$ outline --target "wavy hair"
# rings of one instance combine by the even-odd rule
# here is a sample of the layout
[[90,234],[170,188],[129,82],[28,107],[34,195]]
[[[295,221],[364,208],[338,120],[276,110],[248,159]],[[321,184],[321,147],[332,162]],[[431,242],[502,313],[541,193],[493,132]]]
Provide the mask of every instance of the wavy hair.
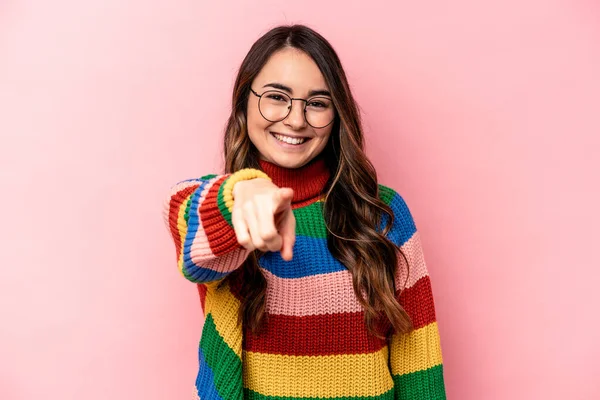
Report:
[[[379,338],[383,338],[380,321],[385,316],[396,332],[409,332],[413,327],[410,318],[395,298],[394,276],[399,254],[407,261],[401,250],[386,237],[395,219],[391,208],[380,199],[376,171],[364,152],[364,139],[359,112],[338,56],[327,40],[309,27],[302,25],[274,27],[255,42],[244,59],[239,69],[233,90],[231,114],[226,125],[224,141],[225,173],[232,173],[244,168],[260,168],[258,151],[250,140],[247,130],[247,107],[250,85],[273,53],[285,48],[294,48],[302,51],[313,59],[322,73],[331,93],[336,112],[330,138],[322,154],[332,175],[326,187],[323,211],[328,232],[327,243],[329,251],[351,272],[354,291],[364,310],[365,321],[368,331]],[[229,276],[225,281],[236,280],[241,284],[240,292],[242,299],[240,321],[255,333],[259,333],[267,316],[265,304],[267,282],[257,266],[262,252],[256,251],[251,253],[241,268]],[[384,215],[388,216],[386,225],[379,231]]]

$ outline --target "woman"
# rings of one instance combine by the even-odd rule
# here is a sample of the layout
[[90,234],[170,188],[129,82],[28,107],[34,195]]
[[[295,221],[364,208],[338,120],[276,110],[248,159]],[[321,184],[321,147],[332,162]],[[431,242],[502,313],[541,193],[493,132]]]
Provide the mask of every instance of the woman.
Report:
[[330,44],[318,33],[302,25],[273,28],[254,44],[241,65],[233,92],[232,112],[226,128],[224,144],[225,173],[181,182],[174,186],[165,205],[165,218],[176,245],[179,269],[187,279],[197,284],[205,319],[199,350],[199,367],[194,394],[203,400],[307,398],[400,399],[445,399],[440,340],[435,315],[431,286],[414,222],[402,197],[391,189],[378,184],[374,168],[365,155],[359,114],[339,59]]

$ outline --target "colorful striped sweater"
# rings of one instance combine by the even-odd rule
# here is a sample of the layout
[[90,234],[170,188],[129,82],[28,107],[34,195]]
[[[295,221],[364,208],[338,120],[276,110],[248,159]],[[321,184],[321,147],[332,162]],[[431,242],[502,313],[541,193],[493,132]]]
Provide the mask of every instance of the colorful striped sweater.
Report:
[[[401,196],[390,188],[379,184],[380,196],[394,211],[395,221],[388,237],[402,249],[410,264],[409,275],[403,258],[399,257],[396,276],[397,295],[397,299],[410,316],[415,329],[407,334],[393,333],[388,341],[368,335],[362,309],[354,293],[351,274],[327,249],[327,232],[322,212],[322,191],[330,176],[322,159],[296,170],[285,169],[261,160],[261,168],[277,186],[294,188],[292,207],[296,220],[296,238],[293,261],[285,262],[279,252],[267,252],[258,261],[267,282],[266,308],[268,316],[264,332],[256,335],[238,323],[241,285],[222,280],[241,265],[249,253],[238,244],[231,223],[231,211],[225,204],[233,185],[226,185],[231,175],[211,175],[181,182],[174,186],[165,203],[164,217],[175,243],[178,267],[185,278],[197,284],[205,320],[199,345],[199,366],[193,398],[205,400],[330,399],[385,399],[422,400],[445,399],[441,348],[429,275],[426,267],[418,233],[408,208]],[[382,333],[389,332],[389,321],[378,326]]]

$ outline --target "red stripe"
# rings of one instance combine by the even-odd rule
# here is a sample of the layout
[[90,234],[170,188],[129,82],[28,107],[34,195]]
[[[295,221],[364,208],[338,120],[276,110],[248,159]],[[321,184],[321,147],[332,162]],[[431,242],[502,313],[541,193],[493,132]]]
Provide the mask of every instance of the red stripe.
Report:
[[212,253],[217,257],[228,253],[239,246],[234,230],[227,222],[224,218],[218,206],[218,196],[219,190],[222,184],[229,176],[223,176],[214,183],[211,187],[200,205],[199,211],[202,225],[208,240]]
[[[303,316],[268,315],[268,320],[264,330],[258,335],[252,334],[250,330],[245,328],[244,349],[248,351],[299,356],[345,354],[358,354],[378,351],[386,345],[386,340],[379,339],[368,333],[364,321],[364,312],[345,313]],[[389,323],[380,320],[377,330],[385,334],[389,328]]]
[[182,249],[182,239],[178,227],[178,218],[180,209],[183,203],[187,201],[188,197],[199,187],[199,183],[185,188],[172,195],[169,202],[169,213],[168,215],[170,231],[175,243],[177,259],[179,259]]
[[197,284],[197,289],[198,289],[201,306],[203,312],[205,315],[205,304],[206,300],[207,286],[204,284]]
[[399,303],[410,316],[415,329],[417,329],[436,321],[434,302],[430,280],[429,276],[425,276],[417,281],[413,286],[404,290],[399,297]]

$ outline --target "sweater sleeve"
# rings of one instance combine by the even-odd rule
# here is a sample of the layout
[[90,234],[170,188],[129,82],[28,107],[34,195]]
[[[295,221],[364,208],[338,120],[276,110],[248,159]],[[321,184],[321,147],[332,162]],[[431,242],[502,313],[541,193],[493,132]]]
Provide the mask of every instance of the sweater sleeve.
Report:
[[440,337],[437,324],[431,282],[425,262],[419,235],[409,209],[401,196],[393,191],[389,205],[393,211],[395,220],[389,236],[400,247],[408,262],[399,253],[397,270],[395,275],[396,295],[399,303],[411,318],[414,329],[408,333],[393,333],[390,343],[390,364],[394,385],[396,400],[446,400]]
[[231,221],[232,195],[233,183],[253,177],[246,170],[224,175],[208,175],[200,178],[183,181],[174,185],[164,202],[163,216],[168,229],[174,241],[178,268],[185,278],[195,283],[209,283],[219,281],[238,268],[250,253],[238,243]]

